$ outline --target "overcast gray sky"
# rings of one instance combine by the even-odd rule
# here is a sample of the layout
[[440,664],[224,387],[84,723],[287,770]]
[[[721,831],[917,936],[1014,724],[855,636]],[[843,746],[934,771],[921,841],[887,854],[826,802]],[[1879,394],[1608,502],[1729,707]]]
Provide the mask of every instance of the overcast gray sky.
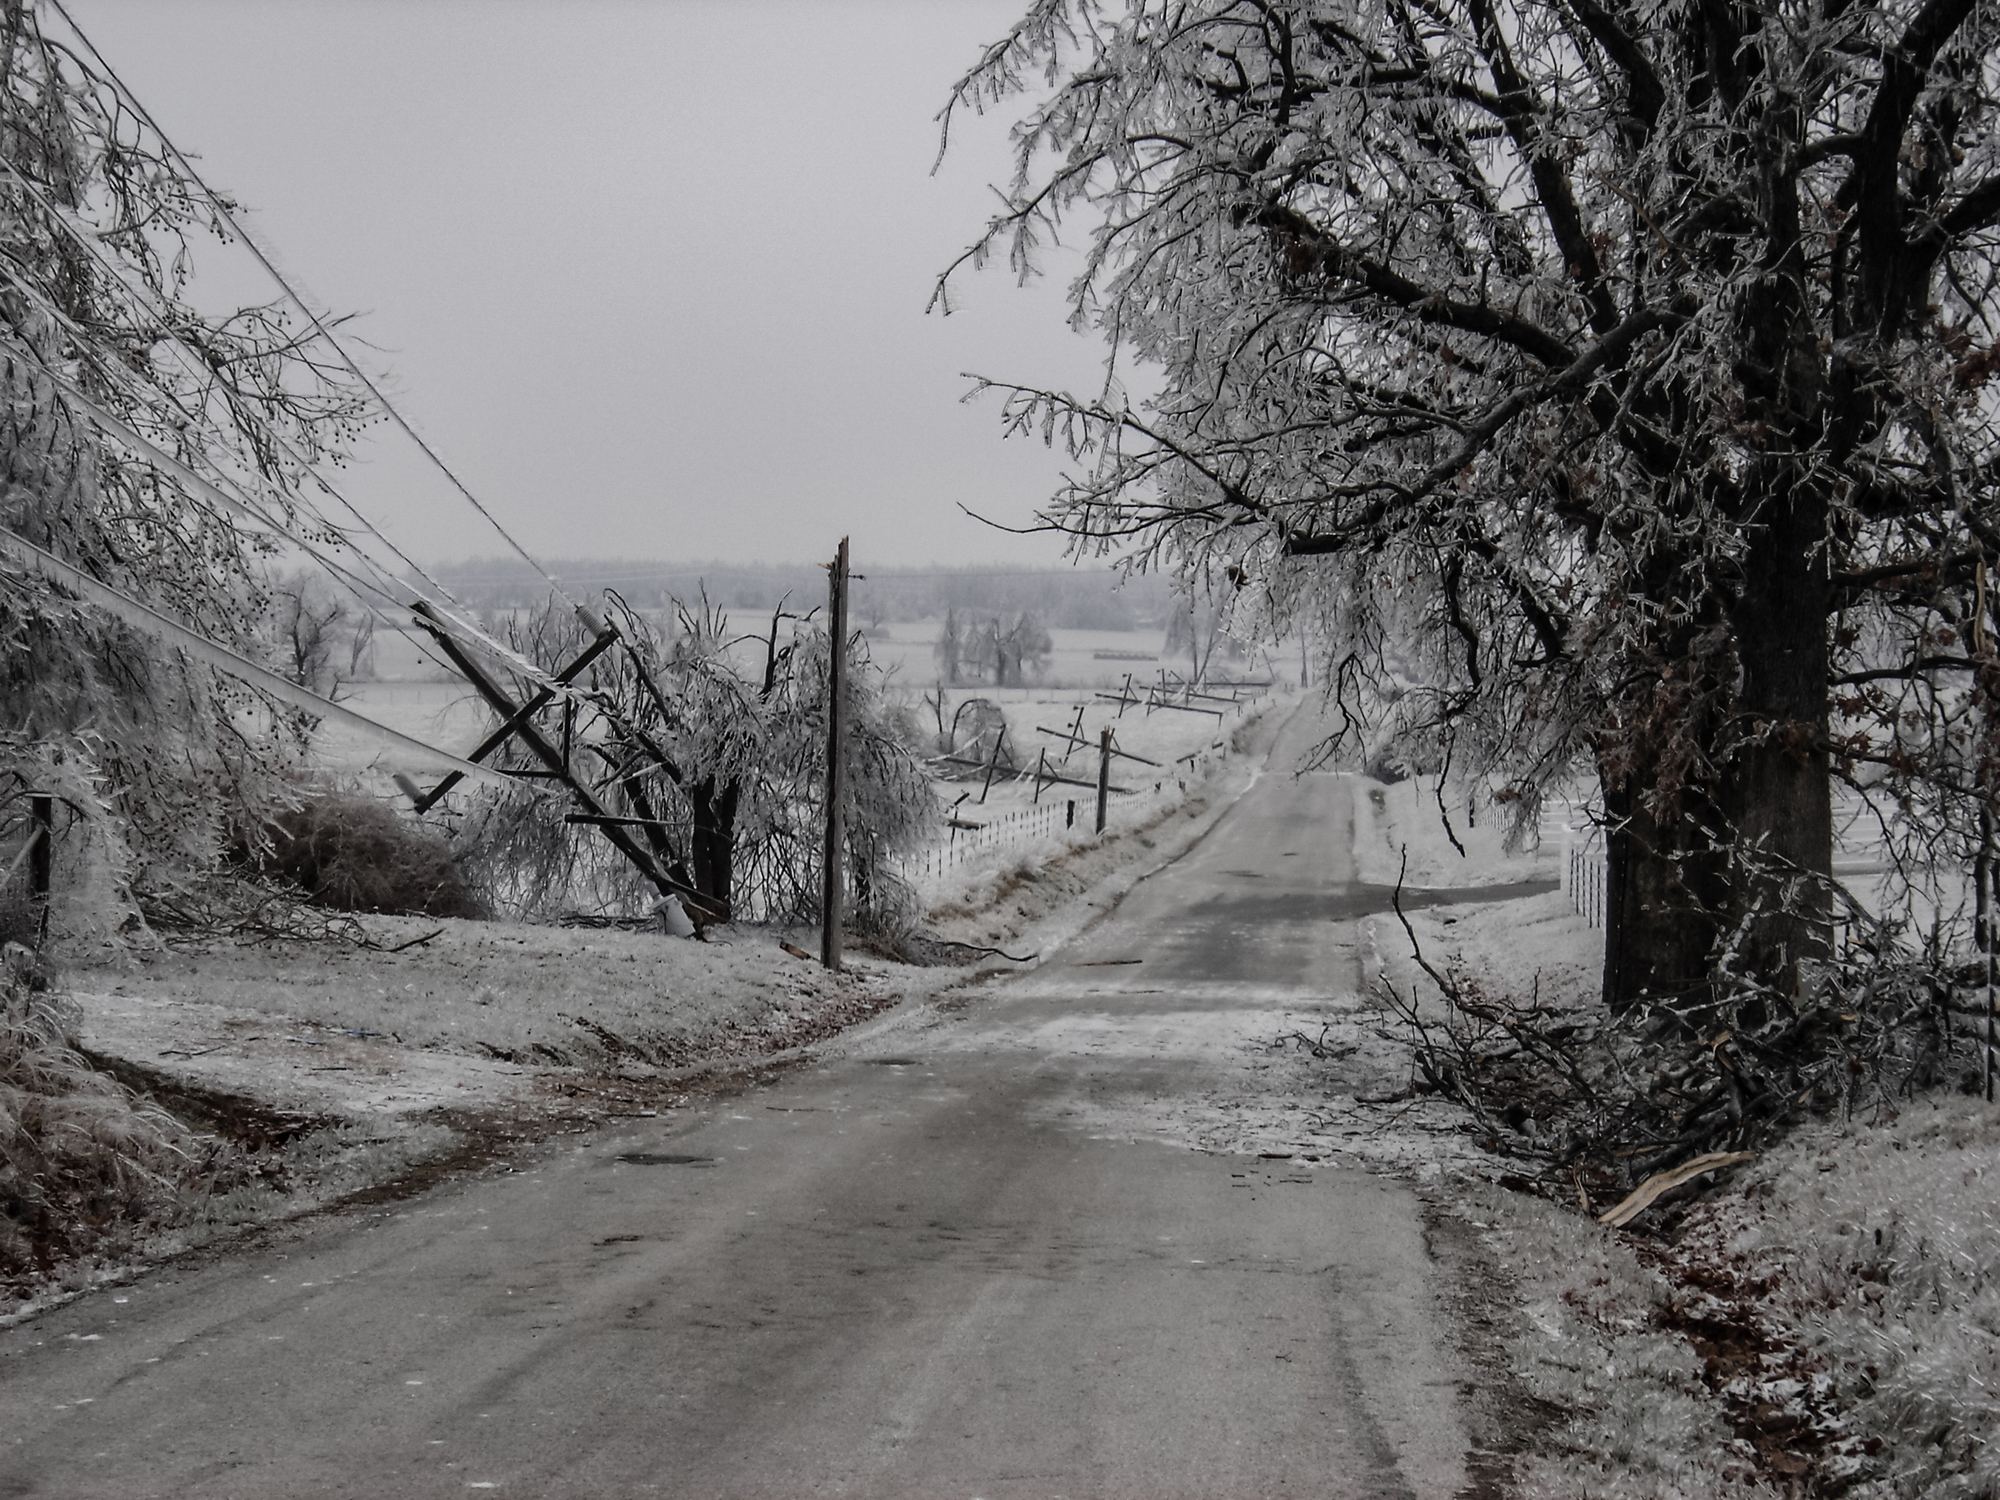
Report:
[[[961,404],[964,371],[1090,387],[1099,350],[1064,327],[1060,274],[1025,292],[997,265],[965,283],[962,311],[925,316],[932,278],[977,232],[1009,167],[1000,121],[967,129],[935,178],[936,112],[954,80],[1024,7],[1021,0],[68,0],[78,21],[205,175],[240,198],[286,271],[326,308],[352,313],[406,413],[529,549],[545,556],[818,561],[851,532],[857,563],[1058,562],[1054,541],[1003,536],[964,518],[956,503],[1019,523],[1054,486],[1062,462],[1036,444],[1001,440],[995,403]],[[348,488],[405,549],[426,560],[495,554],[502,545],[399,441],[378,436]]]

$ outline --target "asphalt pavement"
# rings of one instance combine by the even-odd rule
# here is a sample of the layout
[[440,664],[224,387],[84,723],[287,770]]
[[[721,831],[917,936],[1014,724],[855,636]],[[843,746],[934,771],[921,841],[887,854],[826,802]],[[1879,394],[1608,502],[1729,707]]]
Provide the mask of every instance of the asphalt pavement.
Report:
[[165,1268],[0,1334],[0,1496],[624,1496],[1084,1497],[1443,1500],[1466,1485],[1465,1369],[1452,1352],[1416,1197],[1400,1183],[1320,1162],[1209,1154],[1160,1134],[1118,1129],[1122,1108],[1216,1085],[1216,1052],[1274,1006],[1340,1012],[1359,989],[1356,917],[1386,907],[1387,893],[1354,883],[1347,781],[1287,770],[1315,726],[1298,719],[1279,735],[1268,768],[1190,852],[1150,876],[1068,947],[924,1025],[870,1027],[839,1057],[689,1111],[592,1134],[508,1173],[452,1183],[406,1203],[330,1218],[259,1250]]

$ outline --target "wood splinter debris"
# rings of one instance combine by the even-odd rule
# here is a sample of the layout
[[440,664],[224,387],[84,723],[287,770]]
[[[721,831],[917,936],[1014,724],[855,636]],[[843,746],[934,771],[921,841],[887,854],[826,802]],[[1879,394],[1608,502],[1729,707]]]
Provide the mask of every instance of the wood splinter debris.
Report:
[[1650,1177],[1622,1201],[1599,1217],[1599,1222],[1609,1227],[1624,1227],[1667,1191],[1708,1172],[1754,1160],[1755,1152],[1739,1151],[1735,1152],[1713,1152],[1694,1158],[1678,1167]]

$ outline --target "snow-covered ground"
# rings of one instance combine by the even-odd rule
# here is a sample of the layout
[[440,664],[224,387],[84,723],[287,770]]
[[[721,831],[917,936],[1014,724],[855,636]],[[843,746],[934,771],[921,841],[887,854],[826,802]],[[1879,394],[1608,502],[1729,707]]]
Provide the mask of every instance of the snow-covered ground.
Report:
[[[1415,1177],[1498,1265],[1505,1305],[1485,1307],[1512,1378],[1551,1413],[1549,1428],[1515,1464],[1521,1494],[1668,1497],[1776,1493],[1793,1443],[1867,1497],[1995,1495],[1994,1441],[2000,1434],[2000,1264],[1991,1184],[2000,1177],[2000,1112],[1974,1099],[1917,1099],[1890,1113],[1808,1129],[1725,1183],[1689,1215],[1677,1246],[1602,1227],[1575,1207],[1499,1186],[1507,1163],[1481,1151],[1451,1106],[1404,1091],[1410,1071],[1378,986],[1423,997],[1430,987],[1410,948],[1498,993],[1590,1003],[1603,939],[1563,890],[1488,902],[1473,890],[1566,875],[1565,811],[1544,816],[1540,841],[1509,848],[1501,827],[1452,804],[1454,847],[1427,782],[1357,783],[1352,841],[1361,880],[1457,894],[1454,902],[1362,919],[1356,937],[1355,993],[1344,1015],[1279,1003],[1208,1032],[1126,1036],[1076,1018],[1071,1050],[1195,1048],[1214,1065],[1212,1085],[1185,1098],[1123,1102],[1086,1126],[1235,1155],[1286,1158],[1302,1171],[1342,1163]],[[708,945],[656,935],[368,918],[374,948],[212,944],[73,975],[86,1009],[85,1045],[169,1085],[252,1099],[311,1127],[283,1148],[300,1168],[292,1194],[216,1205],[224,1223],[287,1213],[399,1174],[461,1142],[460,1123],[485,1110],[552,1128],[673,1106],[689,1069],[717,1059],[785,1058],[804,1044],[863,1049],[953,1021],[1010,962],[993,956],[962,969],[912,969],[863,956],[838,979],[779,947],[780,934],[744,929]],[[1118,806],[1106,837],[1068,830],[978,850],[933,878],[927,892],[939,936],[1022,955],[1053,950],[1206,832],[1254,774],[1285,703],[1231,718],[1208,761]],[[1700,1330],[1717,1309],[1765,1342],[1727,1387]],[[1120,742],[1149,757],[1216,738],[1208,721],[1130,720]],[[1063,724],[1054,694],[1007,704],[1010,720]],[[1019,809],[1025,787],[996,785],[983,816]]]
[[364,924],[375,946],[278,941],[183,944],[140,955],[128,966],[81,970],[71,979],[85,1012],[85,1047],[189,1086],[247,1095],[277,1108],[358,1118],[414,1116],[439,1106],[487,1105],[530,1097],[550,1069],[656,1077],[717,1054],[774,1051],[858,1003],[884,1003],[900,996],[892,966],[863,960],[838,976],[783,951],[780,933],[727,929],[705,944],[648,933],[372,916]]
[[[1441,1151],[1428,1171],[1444,1181],[1438,1204],[1477,1232],[1514,1278],[1517,1305],[1504,1319],[1506,1352],[1524,1389],[1564,1416],[1516,1469],[1522,1494],[1553,1499],[1583,1494],[1698,1500],[1715,1494],[1842,1493],[1871,1500],[2000,1495],[2000,1233],[1993,1185],[2000,1180],[2000,1106],[1944,1093],[1805,1127],[1713,1189],[1668,1242],[1602,1227],[1579,1209],[1500,1187],[1506,1163],[1477,1151],[1454,1112],[1433,1104]],[[1405,996],[1435,1001],[1435,988],[1415,960],[1411,936],[1433,967],[1475,980],[1491,994],[1593,1005],[1603,939],[1562,890],[1521,900],[1410,910],[1408,933],[1394,916],[1370,918],[1370,969]],[[1407,845],[1411,885],[1492,885],[1525,868],[1567,877],[1565,813],[1544,816],[1541,855],[1509,856],[1492,832],[1455,819],[1466,856],[1450,848],[1429,787],[1407,782],[1364,798],[1375,817],[1357,817],[1357,859],[1374,879],[1391,879]],[[1865,900],[1880,894],[1881,854],[1858,822],[1846,830],[1835,868]],[[1394,1165],[1408,1156],[1402,1133],[1427,1116],[1414,1109],[1396,1130],[1363,1129],[1359,1154]]]
[[[707,942],[636,932],[374,916],[359,920],[369,942],[181,940],[68,973],[83,1018],[79,1043],[101,1064],[257,1152],[268,1167],[260,1184],[206,1200],[161,1252],[237,1224],[287,1217],[461,1158],[476,1165],[486,1143],[675,1108],[703,1076],[776,1066],[906,999],[976,986],[1011,963],[915,968],[850,949],[848,970],[836,976],[784,946],[815,951],[816,933],[747,927],[715,930]],[[1240,712],[1200,765],[1128,802],[1102,838],[1086,831],[974,850],[931,882],[932,928],[939,937],[1012,950],[1054,944],[1221,813],[1255,757],[1266,706]],[[70,1266],[65,1287],[121,1274],[112,1263]],[[998,786],[993,807],[1026,797],[1018,787]],[[1178,742],[1153,735],[1148,748],[1172,751]]]

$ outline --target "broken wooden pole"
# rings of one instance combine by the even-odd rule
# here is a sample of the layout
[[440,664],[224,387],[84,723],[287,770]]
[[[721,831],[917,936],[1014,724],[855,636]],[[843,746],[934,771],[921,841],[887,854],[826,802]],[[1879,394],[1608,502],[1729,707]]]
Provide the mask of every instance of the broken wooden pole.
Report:
[[678,896],[711,920],[727,922],[731,917],[726,905],[665,873],[642,847],[634,842],[587,786],[573,776],[556,747],[551,744],[443,626],[427,604],[420,601],[413,606],[422,625],[505,724],[514,723],[513,733],[545,766],[550,779],[561,780],[591,816],[608,821],[598,824],[602,833],[663,896]]
[[1007,730],[1004,721],[996,736],[993,752],[986,766],[986,773],[979,800],[984,805],[998,765],[999,757],[1007,735]]
[[[1123,750],[1114,746],[1111,753],[1115,756],[1135,761],[1156,768],[1162,768],[1160,763]],[[1037,726],[1037,732],[1059,737],[1063,735],[1063,731],[1047,729],[1041,726]]]
[[1087,742],[1082,733],[1083,722],[1087,705],[1080,701],[1076,708],[1074,720],[1067,733],[1065,746],[1062,756],[1062,765],[1066,768],[1068,760],[1072,752]]
[[843,834],[842,801],[844,786],[843,770],[844,702],[849,538],[843,537],[829,571],[829,653],[825,841],[823,869],[821,961],[824,967],[837,971],[842,965],[840,924],[841,914]]
[[[1093,788],[1098,784],[1095,780],[1064,776],[1054,771],[1042,773],[1041,780],[1044,785],[1055,784]],[[1114,784],[1107,787],[1110,793],[1118,795],[1130,794],[1134,789],[1127,787],[1121,787]]]
[[[556,697],[557,687],[543,687],[464,757],[469,761],[480,762],[515,735],[522,725],[548,705]],[[617,641],[618,634],[607,626],[580,655],[555,675],[554,683],[566,686]],[[397,778],[397,784],[410,796],[416,813],[421,816],[463,779],[463,772],[448,773],[428,794],[415,791],[413,783],[405,784],[406,778]]]
[[1070,730],[1049,728],[1045,726],[1035,725],[1035,732],[1066,741],[1062,759],[1059,763],[1066,765],[1069,754],[1082,745],[1089,743],[1088,738]]

